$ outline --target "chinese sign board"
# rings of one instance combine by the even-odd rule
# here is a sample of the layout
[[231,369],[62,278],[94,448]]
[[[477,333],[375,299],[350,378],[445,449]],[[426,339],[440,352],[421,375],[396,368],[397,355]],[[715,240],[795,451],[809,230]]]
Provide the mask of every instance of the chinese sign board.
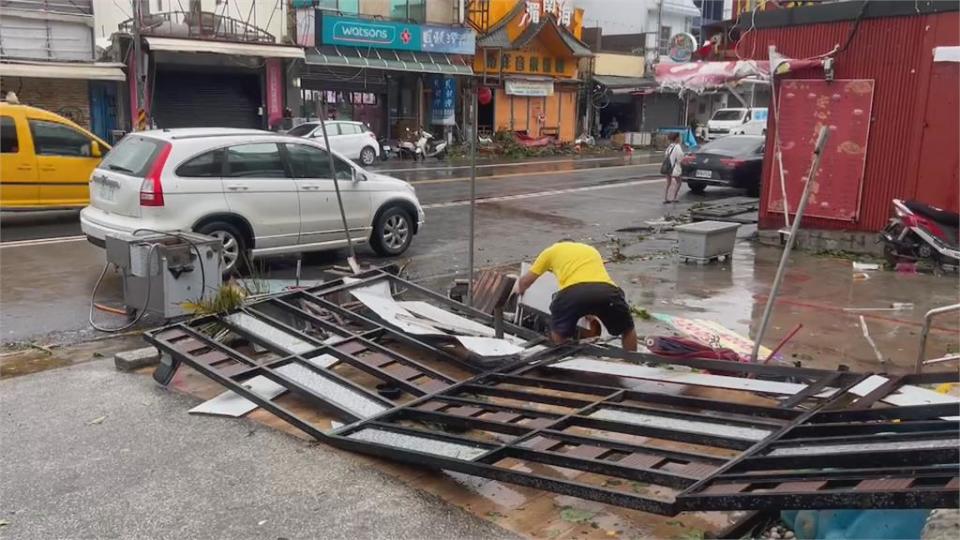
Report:
[[447,77],[434,77],[431,81],[432,88],[431,115],[431,124],[448,126],[455,125],[455,111],[457,99],[457,89],[456,82],[453,78]]
[[552,96],[554,93],[554,86],[553,81],[538,81],[518,79],[507,79],[505,82],[505,93],[508,95],[532,97],[541,97]]
[[319,15],[318,33],[322,38],[322,43],[326,45],[379,48],[399,50],[470,55],[474,54],[476,37],[474,31],[464,28],[413,24],[409,23],[383,20],[369,20],[324,14]]
[[567,58],[557,57],[543,51],[535,49],[522,49],[524,50],[500,51],[487,51],[485,58],[478,57],[475,61],[475,71],[491,73],[509,73],[572,78],[576,76],[576,59],[571,57]]
[[539,24],[542,15],[553,14],[561,25],[568,26],[571,24],[573,8],[572,0],[533,0],[525,2],[525,11],[519,23],[523,28],[529,24]]

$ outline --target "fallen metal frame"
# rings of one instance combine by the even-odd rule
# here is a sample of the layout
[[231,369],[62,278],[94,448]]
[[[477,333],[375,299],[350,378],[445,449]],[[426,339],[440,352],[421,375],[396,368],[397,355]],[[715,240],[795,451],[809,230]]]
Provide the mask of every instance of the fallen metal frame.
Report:
[[[472,319],[492,325],[493,318],[398,277],[375,270],[348,282],[342,280],[311,289],[281,294],[255,302],[239,311],[310,347],[294,353],[226,316],[211,316],[149,332],[145,338],[173,358],[174,368],[182,362],[322,442],[339,448],[434,469],[454,471],[669,516],[682,511],[811,508],[922,508],[958,505],[958,448],[942,442],[960,435],[960,422],[941,419],[958,414],[956,404],[872,408],[880,399],[906,385],[956,381],[957,373],[932,373],[891,378],[864,396],[849,392],[871,375],[847,372],[707,360],[671,360],[588,344],[552,347],[496,370],[483,371],[431,342],[391,328],[336,302],[337,295],[383,280],[425,296]],[[803,381],[804,389],[774,405],[758,405],[630,388],[611,376],[573,378],[551,366],[575,354],[773,379]],[[262,374],[291,393],[349,423],[328,432],[284,407],[249,390],[242,381]],[[215,322],[275,356],[262,363],[210,338],[197,329]],[[332,370],[337,364],[346,364],[409,395],[403,402],[381,396]],[[473,375],[459,381],[380,342],[382,337],[397,341],[434,360],[453,363]],[[327,343],[270,314],[271,309],[337,336]],[[672,496],[631,491],[624,486],[637,482],[673,491]],[[510,324],[505,330],[534,342],[540,335]],[[345,402],[326,393],[332,385],[350,394]],[[306,299],[323,313],[305,311],[295,304]],[[320,316],[329,313],[353,325],[352,329]],[[873,449],[868,459],[850,445]],[[576,479],[564,476],[557,468],[575,471]],[[328,365],[316,365],[327,354],[334,360]],[[295,365],[300,377],[291,377],[289,365]],[[405,376],[384,368],[387,364],[397,367]],[[317,376],[326,382],[320,385],[309,382]]]

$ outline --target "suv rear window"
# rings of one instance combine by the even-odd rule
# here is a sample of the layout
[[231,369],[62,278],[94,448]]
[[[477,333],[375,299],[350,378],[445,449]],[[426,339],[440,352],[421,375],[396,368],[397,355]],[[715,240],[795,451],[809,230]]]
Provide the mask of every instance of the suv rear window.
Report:
[[127,135],[118,144],[111,149],[101,163],[99,168],[116,171],[132,176],[141,178],[145,176],[164,143],[158,140],[136,135]]

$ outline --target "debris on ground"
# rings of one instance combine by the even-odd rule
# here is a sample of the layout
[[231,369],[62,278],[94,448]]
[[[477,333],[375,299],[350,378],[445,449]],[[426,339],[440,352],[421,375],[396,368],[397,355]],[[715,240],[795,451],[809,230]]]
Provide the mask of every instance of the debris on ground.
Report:
[[[214,383],[314,439],[337,448],[399,462],[548,491],[564,497],[641,510],[653,515],[769,508],[774,503],[785,508],[908,507],[919,504],[951,505],[959,498],[954,463],[958,425],[938,420],[955,416],[958,399],[924,387],[958,379],[954,371],[893,378],[841,370],[827,370],[702,359],[699,354],[667,359],[591,341],[551,347],[543,334],[463,305],[397,276],[372,270],[305,290],[289,291],[246,302],[242,309],[149,331],[146,340],[171,357],[153,375],[163,385],[182,375],[181,364]],[[655,318],[706,336],[707,347],[730,345],[749,350],[753,343],[713,322],[651,314]],[[604,531],[618,530],[602,522],[595,508],[566,503],[559,510],[559,521]],[[261,377],[280,387],[280,394],[271,398],[253,385]],[[689,524],[677,537],[704,538],[705,531]],[[843,485],[797,479],[843,475]],[[500,339],[508,349],[488,348],[474,339]],[[920,487],[913,487],[919,469],[928,470]],[[911,467],[903,467],[904,454],[896,448],[909,449]],[[489,517],[506,520],[506,514],[491,508]],[[835,439],[856,432],[855,444]]]

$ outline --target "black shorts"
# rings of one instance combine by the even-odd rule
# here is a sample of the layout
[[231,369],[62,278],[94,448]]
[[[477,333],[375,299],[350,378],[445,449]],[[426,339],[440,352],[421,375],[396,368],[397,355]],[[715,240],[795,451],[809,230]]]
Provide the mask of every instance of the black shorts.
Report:
[[561,337],[570,338],[575,336],[579,319],[589,314],[599,318],[610,334],[618,336],[634,328],[634,322],[623,292],[619,287],[606,283],[580,283],[561,290],[554,297],[550,307],[551,313],[551,329]]

